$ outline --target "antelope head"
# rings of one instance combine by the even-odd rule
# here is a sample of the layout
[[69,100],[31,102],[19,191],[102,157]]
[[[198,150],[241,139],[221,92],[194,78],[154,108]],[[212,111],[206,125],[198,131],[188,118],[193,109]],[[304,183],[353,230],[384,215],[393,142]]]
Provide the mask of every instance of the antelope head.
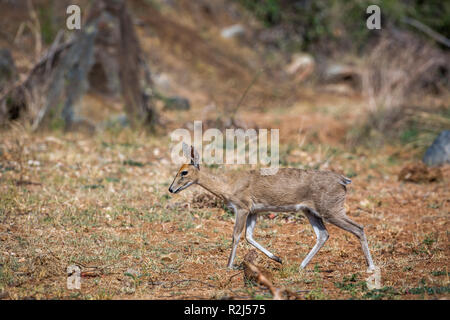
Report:
[[183,142],[183,152],[186,157],[191,160],[189,164],[184,164],[181,166],[169,188],[169,192],[173,193],[177,193],[185,189],[198,181],[199,169],[200,171],[199,162],[199,155],[193,146],[189,146]]

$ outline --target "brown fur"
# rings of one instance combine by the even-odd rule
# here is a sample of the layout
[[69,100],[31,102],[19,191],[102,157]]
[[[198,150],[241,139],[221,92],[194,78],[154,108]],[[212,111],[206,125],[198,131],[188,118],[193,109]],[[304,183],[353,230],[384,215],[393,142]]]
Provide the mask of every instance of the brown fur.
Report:
[[317,243],[304,260],[301,267],[305,267],[322,246],[328,238],[328,233],[322,221],[329,222],[354,234],[360,240],[366,260],[371,270],[375,267],[371,258],[362,226],[354,222],[346,216],[344,207],[346,192],[346,185],[350,183],[350,179],[336,173],[329,171],[305,170],[293,168],[280,168],[274,175],[262,175],[259,170],[242,171],[213,174],[200,168],[192,148],[191,164],[182,165],[168,191],[176,193],[193,184],[198,184],[226,202],[235,211],[236,219],[233,235],[233,248],[229,260],[228,267],[232,266],[234,260],[237,244],[246,224],[246,237],[249,242],[268,256],[281,263],[281,259],[274,255],[264,248],[253,239],[253,232],[258,213],[267,211],[282,212],[303,211],[312,225],[317,237]]
[[[314,210],[325,220],[331,216],[343,212],[346,192],[346,187],[339,183],[343,176],[330,171],[305,170],[292,168],[280,168],[275,175],[261,175],[258,170],[232,172],[215,175],[199,170],[188,164],[183,164],[180,169],[174,181],[175,184],[191,181],[201,186],[222,199],[227,203],[232,203],[250,211],[253,205],[260,204],[271,206],[294,205],[303,203]],[[179,173],[184,170],[188,170],[189,174],[180,181]]]

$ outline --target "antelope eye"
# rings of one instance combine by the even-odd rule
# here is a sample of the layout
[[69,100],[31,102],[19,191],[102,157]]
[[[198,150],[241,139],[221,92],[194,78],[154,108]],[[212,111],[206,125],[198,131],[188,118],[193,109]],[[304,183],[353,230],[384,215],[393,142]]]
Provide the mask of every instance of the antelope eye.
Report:
[[188,174],[188,171],[182,171],[181,174],[181,176],[184,176]]

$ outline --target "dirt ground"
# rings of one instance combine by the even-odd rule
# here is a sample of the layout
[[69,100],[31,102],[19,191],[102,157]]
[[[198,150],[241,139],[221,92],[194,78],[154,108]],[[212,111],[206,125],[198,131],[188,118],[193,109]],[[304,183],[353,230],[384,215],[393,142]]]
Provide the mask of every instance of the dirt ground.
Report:
[[[197,185],[175,195],[168,193],[168,187],[178,169],[170,160],[170,133],[173,129],[190,126],[194,120],[202,120],[207,124],[224,118],[230,105],[235,104],[260,67],[288,63],[281,57],[263,57],[256,48],[219,38],[220,28],[248,17],[209,21],[198,7],[184,1],[186,13],[181,18],[171,11],[151,15],[136,5],[140,39],[154,73],[165,76],[170,84],[165,93],[186,96],[193,107],[187,112],[161,111],[162,126],[156,134],[114,128],[102,130],[93,136],[83,133],[63,133],[59,129],[33,133],[20,125],[0,133],[0,295],[7,299],[272,299],[266,287],[244,281],[241,263],[244,256],[252,248],[243,238],[238,247],[235,270],[226,269],[234,218],[231,213]],[[315,243],[314,231],[303,215],[267,214],[258,219],[254,238],[284,260],[282,266],[258,252],[258,264],[271,273],[274,285],[297,293],[300,299],[449,299],[449,244],[450,166],[441,167],[442,180],[418,183],[399,181],[398,176],[404,165],[419,161],[422,150],[407,145],[387,144],[379,148],[347,146],[346,136],[364,110],[364,100],[358,94],[338,95],[282,78],[279,74],[264,73],[251,89],[238,113],[237,119],[251,127],[280,129],[280,157],[282,166],[331,170],[345,174],[352,179],[347,198],[348,216],[364,226],[373,258],[380,271],[379,289],[371,288],[363,254],[358,239],[341,229],[327,224],[330,239],[305,270],[299,271],[299,264]],[[91,93],[83,103],[87,110],[101,119],[114,108]],[[81,267],[81,290],[67,289],[67,268],[70,264]],[[249,166],[231,167],[205,168],[205,170],[246,170]]]
[[[169,161],[167,141],[128,131],[115,134],[102,134],[93,138],[69,134],[41,135],[2,135],[1,190],[0,194],[1,212],[0,231],[2,272],[0,276],[0,284],[12,299],[30,298],[141,299],[224,298],[270,298],[268,291],[257,286],[245,286],[242,270],[229,270],[225,268],[230,248],[233,217],[199,187],[192,187],[177,195],[168,194],[167,188],[177,170]],[[305,271],[299,272],[298,266],[315,242],[314,231],[303,216],[292,217],[284,215],[266,216],[259,220],[255,238],[283,259],[283,266],[271,261],[260,254],[260,265],[272,273],[275,285],[301,292],[302,298],[317,299],[375,298],[409,299],[448,298],[448,264],[449,248],[448,219],[450,166],[443,167],[444,181],[420,184],[399,182],[397,176],[404,160],[392,156],[391,150],[376,152],[365,150],[354,154],[341,151],[329,162],[332,169],[352,175],[353,182],[348,191],[348,213],[351,218],[364,225],[374,259],[381,272],[381,289],[373,291],[366,288],[366,266],[359,243],[353,236],[333,226],[329,226],[330,239]],[[80,265],[82,270],[82,289],[74,292],[66,288],[66,267],[72,264]],[[238,249],[237,266],[251,247],[243,240]],[[321,158],[320,150],[305,153],[304,157]],[[298,161],[303,162],[299,152]]]

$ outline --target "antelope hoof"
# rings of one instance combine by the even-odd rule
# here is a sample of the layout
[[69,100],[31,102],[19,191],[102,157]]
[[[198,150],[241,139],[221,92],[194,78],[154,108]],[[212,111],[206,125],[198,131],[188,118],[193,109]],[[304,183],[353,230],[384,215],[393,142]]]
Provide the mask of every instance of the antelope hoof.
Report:
[[376,269],[376,267],[375,266],[371,266],[365,271],[368,273],[373,273]]
[[272,259],[277,262],[281,264],[282,264],[282,259],[277,256],[273,256]]

